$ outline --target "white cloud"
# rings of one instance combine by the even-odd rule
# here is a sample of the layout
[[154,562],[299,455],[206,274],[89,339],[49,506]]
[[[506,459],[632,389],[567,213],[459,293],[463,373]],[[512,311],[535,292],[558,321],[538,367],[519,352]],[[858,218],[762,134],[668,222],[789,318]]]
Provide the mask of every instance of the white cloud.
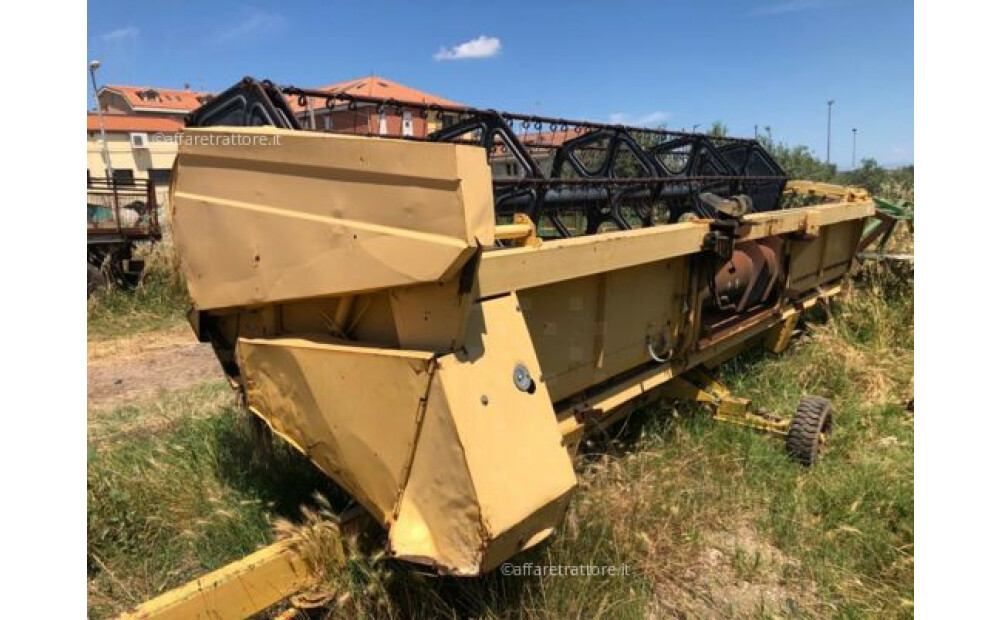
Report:
[[139,29],[134,26],[128,26],[113,30],[102,35],[101,37],[104,42],[119,42],[136,39],[139,33]]
[[786,1],[757,8],[750,14],[757,15],[777,15],[801,12],[825,7],[831,3],[826,0],[784,0]]
[[441,47],[438,52],[434,54],[433,58],[437,61],[448,60],[457,60],[479,58],[487,58],[495,56],[501,52],[501,42],[499,38],[482,35],[481,36],[448,49]]
[[214,37],[214,41],[224,43],[239,40],[277,31],[284,27],[286,20],[282,15],[252,8],[244,19],[216,33]]
[[639,126],[662,125],[672,116],[668,111],[657,110],[644,114],[636,115],[628,113],[614,113],[609,116],[610,123],[617,124]]

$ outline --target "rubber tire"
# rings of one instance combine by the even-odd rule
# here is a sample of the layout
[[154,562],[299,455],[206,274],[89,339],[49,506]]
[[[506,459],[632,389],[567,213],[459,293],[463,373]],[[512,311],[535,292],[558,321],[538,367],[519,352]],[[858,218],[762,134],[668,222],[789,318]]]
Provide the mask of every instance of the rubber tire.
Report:
[[87,294],[88,298],[100,289],[107,285],[107,280],[102,270],[88,262],[87,267]]
[[815,396],[807,396],[800,403],[790,426],[785,447],[793,459],[806,466],[811,466],[818,461],[822,447],[821,434],[831,435],[832,430],[834,413],[832,403],[826,398]]

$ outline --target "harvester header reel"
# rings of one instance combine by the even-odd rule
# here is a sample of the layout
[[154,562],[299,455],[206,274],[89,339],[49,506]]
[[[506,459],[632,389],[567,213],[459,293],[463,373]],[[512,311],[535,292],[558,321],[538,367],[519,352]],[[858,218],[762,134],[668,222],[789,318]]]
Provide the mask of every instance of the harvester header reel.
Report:
[[[248,77],[188,116],[189,127],[270,125],[288,129],[306,129],[290,105],[298,104],[300,116],[328,110],[353,121],[334,125],[325,131],[423,141],[473,144],[485,148],[493,174],[493,195],[497,221],[508,222],[516,212],[528,214],[542,237],[569,237],[636,228],[694,218],[734,217],[734,210],[746,213],[779,210],[787,176],[778,164],[756,140],[654,128],[621,125],[422,102],[379,98],[350,93],[282,86]],[[375,127],[368,117],[373,114],[379,117]]]

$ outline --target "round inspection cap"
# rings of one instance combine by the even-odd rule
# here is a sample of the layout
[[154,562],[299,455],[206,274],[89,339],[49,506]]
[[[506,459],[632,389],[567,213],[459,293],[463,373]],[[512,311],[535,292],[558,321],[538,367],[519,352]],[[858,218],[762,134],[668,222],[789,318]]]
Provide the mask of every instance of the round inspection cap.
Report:
[[524,392],[529,392],[534,384],[533,380],[527,367],[522,362],[515,365],[513,373],[513,382],[518,389]]

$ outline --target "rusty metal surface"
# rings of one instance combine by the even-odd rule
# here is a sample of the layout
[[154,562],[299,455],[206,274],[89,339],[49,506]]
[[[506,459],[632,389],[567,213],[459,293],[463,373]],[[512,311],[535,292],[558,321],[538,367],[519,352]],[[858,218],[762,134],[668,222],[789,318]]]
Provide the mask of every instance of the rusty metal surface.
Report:
[[769,238],[759,241],[747,242],[736,246],[730,258],[721,265],[712,280],[710,301],[716,310],[742,312],[769,300],[779,291],[777,285],[785,273],[782,266],[784,246],[782,239]]

